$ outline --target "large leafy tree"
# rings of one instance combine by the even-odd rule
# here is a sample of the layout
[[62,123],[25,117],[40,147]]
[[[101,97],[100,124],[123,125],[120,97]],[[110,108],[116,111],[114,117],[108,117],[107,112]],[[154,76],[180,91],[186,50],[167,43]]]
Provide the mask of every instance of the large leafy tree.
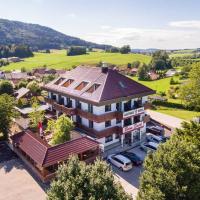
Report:
[[149,66],[144,63],[143,62],[143,66],[142,64],[138,69],[137,76],[138,74],[138,79],[141,80],[148,80],[149,78],[149,73],[148,75],[150,68],[149,70]]
[[181,90],[180,95],[185,104],[189,107],[198,111],[200,111],[200,75],[200,63],[195,63],[192,68],[189,74],[189,80],[187,83],[182,86]]
[[39,82],[33,81],[32,81],[27,84],[27,88],[35,95],[40,95],[41,89],[39,84],[37,83]]
[[157,52],[153,53],[151,62],[150,64],[152,69],[155,70],[164,70],[172,67],[171,62],[168,55],[166,51],[161,50],[159,51],[155,51]]
[[2,80],[1,82],[0,80],[0,96],[2,94],[6,94],[4,93],[11,95],[12,95],[14,91],[13,86],[14,85],[10,84],[12,83],[6,80]]
[[139,193],[137,199],[140,200],[190,200],[188,199],[196,200],[200,200],[200,133],[200,125],[194,122],[189,123],[185,122],[182,128],[177,130],[168,142],[164,144],[160,145],[159,149],[153,154],[148,156],[144,164],[145,169],[141,177],[140,182],[140,188]]
[[65,115],[61,115],[56,121],[53,120],[49,120],[48,123],[47,127],[46,132],[51,132],[53,134],[51,142],[52,145],[60,144],[62,143],[70,140],[70,132],[74,127],[72,120],[71,120],[67,117]]
[[51,183],[51,186],[47,194],[49,200],[59,200],[63,199],[72,200],[76,199],[77,200],[101,200],[99,199],[106,200],[108,199],[113,200],[126,200],[131,199],[125,192],[122,187],[122,186],[115,182],[114,177],[108,165],[103,161],[98,160],[92,165],[87,165],[83,162],[78,160],[78,156],[72,156],[65,165],[60,166],[57,172],[57,176],[55,180]]
[[14,109],[15,103],[14,98],[6,94],[2,94],[4,95],[0,95],[0,133],[3,134],[3,138],[6,139],[8,138],[8,136],[10,125],[12,121],[12,118],[16,117],[17,115],[15,108]]

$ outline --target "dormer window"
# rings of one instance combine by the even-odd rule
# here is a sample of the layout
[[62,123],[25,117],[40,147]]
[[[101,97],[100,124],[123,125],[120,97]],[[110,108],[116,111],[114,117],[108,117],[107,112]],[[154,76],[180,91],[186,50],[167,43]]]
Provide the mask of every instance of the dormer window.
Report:
[[58,85],[61,83],[61,82],[65,80],[65,78],[60,78],[53,84]]
[[88,84],[89,83],[84,81],[80,83],[75,89],[76,90],[80,90],[80,91],[85,87],[88,85]]
[[88,93],[92,93],[97,90],[100,85],[101,84],[93,84],[87,91]]
[[64,87],[67,87],[75,81],[73,79],[69,79],[65,82],[64,83],[62,86]]

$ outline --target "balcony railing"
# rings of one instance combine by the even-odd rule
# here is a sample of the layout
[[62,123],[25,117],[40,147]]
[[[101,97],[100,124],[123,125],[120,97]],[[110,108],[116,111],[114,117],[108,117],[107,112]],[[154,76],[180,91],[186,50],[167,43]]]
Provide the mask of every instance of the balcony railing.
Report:
[[123,130],[123,133],[125,133],[138,129],[143,127],[144,126],[144,122],[142,121],[137,123],[124,127],[123,128],[122,132]]
[[144,112],[144,107],[139,107],[141,108],[134,109],[134,108],[131,110],[124,112],[123,113],[123,118],[127,118],[135,115],[140,114]]
[[76,109],[75,108],[71,108],[64,106],[66,105],[61,105],[59,104],[54,100],[47,98],[45,98],[45,101],[53,106],[53,108],[56,108],[54,109],[60,112],[62,112],[68,115],[75,115],[76,113]]

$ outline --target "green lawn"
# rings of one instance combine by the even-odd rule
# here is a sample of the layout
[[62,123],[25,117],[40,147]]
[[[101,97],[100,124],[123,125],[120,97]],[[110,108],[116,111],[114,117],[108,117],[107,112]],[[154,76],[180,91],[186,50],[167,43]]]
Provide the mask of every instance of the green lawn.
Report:
[[121,65],[126,65],[128,62],[139,61],[146,63],[150,62],[151,57],[149,56],[138,54],[126,54],[114,53],[96,52],[92,52],[86,55],[74,56],[66,56],[66,51],[64,50],[56,50],[49,54],[41,53],[34,53],[34,57],[28,58],[23,61],[25,62],[13,63],[7,66],[1,68],[1,70],[7,70],[20,69],[24,67],[28,70],[46,65],[50,68],[61,69],[70,69],[73,65],[88,64],[96,64],[100,61],[102,61],[114,64]]
[[[152,89],[157,91],[158,92],[166,92],[167,94],[167,91],[170,87],[171,86],[170,84],[170,80],[171,78],[170,77],[168,78],[161,79],[153,81],[140,81],[139,82],[138,77],[133,77],[132,79]],[[174,79],[176,82],[177,80],[178,82],[179,78],[175,76]]]
[[168,108],[168,107],[161,106],[157,106],[157,107],[156,111],[159,112],[173,116],[179,118],[186,120],[190,120],[194,118],[192,117],[199,116],[200,116],[200,113],[199,112],[191,111],[183,109]]
[[[186,120],[191,120],[193,117],[198,116],[200,115],[200,113],[199,112],[191,111],[184,109],[179,109],[170,107],[160,106],[155,107],[157,108],[156,111],[166,114],[176,117]],[[157,91],[158,92],[163,91],[161,92],[166,92],[167,95],[167,90],[169,89],[171,85],[170,84],[170,79],[172,78],[167,78],[154,81],[138,81],[138,78],[136,77],[132,78],[132,79],[150,88]],[[174,99],[168,98],[168,102],[176,103],[181,104],[181,100],[179,99]],[[178,76],[177,78],[175,75],[174,80],[178,80]]]

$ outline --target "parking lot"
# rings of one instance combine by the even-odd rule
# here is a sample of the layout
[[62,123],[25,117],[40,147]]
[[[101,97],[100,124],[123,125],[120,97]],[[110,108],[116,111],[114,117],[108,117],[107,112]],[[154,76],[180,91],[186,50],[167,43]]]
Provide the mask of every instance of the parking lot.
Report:
[[0,144],[0,196],[0,200],[33,200],[37,199],[38,200],[42,200],[46,199],[46,194],[44,190],[44,186],[39,182],[35,178],[35,177],[31,175],[30,171],[28,171],[26,167],[23,163],[12,150],[8,147],[6,143],[2,142]]
[[[128,193],[132,195],[133,199],[136,199],[137,194],[139,187],[139,178],[141,173],[143,169],[143,167],[141,166],[133,166],[133,168],[129,171],[125,172],[123,171],[111,164],[113,172],[114,172],[117,181],[118,180],[120,182],[126,191]],[[143,160],[145,159],[146,153],[139,148],[141,147],[137,147],[130,149],[129,152],[132,152],[138,155]]]

